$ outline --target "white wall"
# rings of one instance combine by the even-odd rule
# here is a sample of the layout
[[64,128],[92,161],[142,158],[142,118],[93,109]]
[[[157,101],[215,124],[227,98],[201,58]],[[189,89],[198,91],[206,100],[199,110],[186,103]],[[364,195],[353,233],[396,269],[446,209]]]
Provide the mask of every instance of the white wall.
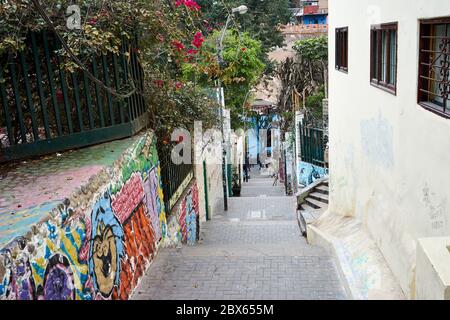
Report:
[[[330,89],[329,110],[330,132],[330,209],[333,213],[356,217],[362,221],[376,241],[407,296],[414,297],[414,270],[417,239],[450,235],[450,121],[423,109],[417,103],[419,18],[450,16],[450,2],[446,0],[331,0],[329,4],[330,39]],[[397,97],[370,85],[370,24],[398,22],[398,66]],[[334,69],[335,27],[349,27],[349,73],[345,74]]]

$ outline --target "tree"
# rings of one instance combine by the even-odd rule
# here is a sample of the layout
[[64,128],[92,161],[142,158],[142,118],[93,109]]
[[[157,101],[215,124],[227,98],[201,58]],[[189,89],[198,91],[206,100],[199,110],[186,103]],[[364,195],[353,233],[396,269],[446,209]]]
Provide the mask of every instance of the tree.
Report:
[[236,15],[234,19],[235,23],[234,27],[241,29],[249,34],[253,38],[262,42],[262,57],[264,61],[269,59],[265,56],[273,47],[282,47],[284,42],[283,36],[277,26],[286,24],[290,21],[291,15],[289,8],[289,0],[232,0],[222,1],[200,0],[198,2],[202,7],[209,25],[211,28],[220,29],[224,24],[231,9],[241,5],[245,5],[250,9],[244,16]]
[[[320,125],[322,121],[317,121],[321,118],[322,99],[326,97],[327,87],[327,77],[328,42],[326,37],[319,37],[297,41],[294,48],[297,54],[294,58],[289,58],[280,65],[278,69],[278,76],[281,81],[281,91],[280,93],[278,106],[280,114],[294,112],[294,107],[303,107],[306,115],[306,120],[314,123]],[[284,133],[288,131],[291,123],[284,118],[281,126]]]
[[294,48],[299,56],[301,56],[308,65],[310,69],[311,81],[313,82],[316,80],[313,78],[314,72],[312,71],[314,67],[315,68],[320,69],[323,73],[323,84],[325,88],[325,99],[328,95],[328,53],[328,39],[325,35],[320,37],[305,39],[300,40],[295,43]]
[[236,129],[240,127],[244,110],[242,106],[249,90],[257,83],[264,70],[265,65],[261,59],[262,45],[259,40],[252,39],[248,33],[240,33],[233,29],[228,31],[225,36],[223,44],[223,58],[225,62],[225,66],[221,68],[218,63],[217,54],[217,40],[221,33],[217,31],[213,33],[207,38],[203,47],[196,58],[185,64],[183,68],[185,80],[193,82],[206,87],[215,87],[215,79],[219,79],[224,86],[226,106],[231,109],[231,119],[232,127]]

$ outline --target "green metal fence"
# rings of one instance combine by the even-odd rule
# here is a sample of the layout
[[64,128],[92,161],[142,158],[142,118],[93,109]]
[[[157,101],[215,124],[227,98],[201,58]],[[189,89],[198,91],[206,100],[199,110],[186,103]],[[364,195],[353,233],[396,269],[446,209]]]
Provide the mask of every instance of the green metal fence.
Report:
[[302,161],[315,165],[323,167],[325,166],[324,157],[325,146],[326,142],[324,140],[324,132],[322,129],[312,128],[301,124],[299,125],[300,145],[301,150],[300,155]]
[[121,42],[120,54],[88,55],[80,57],[92,75],[106,86],[112,88],[117,92],[134,92],[131,96],[121,99],[90,79],[85,71],[78,69],[71,73],[63,65],[61,45],[57,37],[47,31],[28,34],[26,48],[18,53],[8,53],[0,57],[0,163],[81,147],[131,136],[148,124],[149,118],[146,112],[145,102],[141,93],[143,89],[143,72],[136,52],[138,44],[137,38]]
[[159,156],[161,171],[161,176],[163,188],[165,210],[168,214],[172,210],[173,206],[179,199],[182,194],[183,190],[183,184],[191,173],[193,177],[193,164],[176,164],[172,161],[170,148],[157,150]]

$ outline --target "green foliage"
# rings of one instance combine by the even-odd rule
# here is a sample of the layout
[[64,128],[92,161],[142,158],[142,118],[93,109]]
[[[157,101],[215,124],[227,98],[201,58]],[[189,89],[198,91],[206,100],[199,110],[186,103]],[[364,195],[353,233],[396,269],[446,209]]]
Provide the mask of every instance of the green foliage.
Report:
[[[96,0],[38,0],[42,8],[73,53],[81,59],[85,65],[89,67],[89,58],[92,53],[102,54],[117,53],[122,39],[138,36],[139,40],[138,57],[144,72],[145,82],[143,93],[150,107],[153,127],[157,133],[159,142],[163,141],[172,128],[178,127],[191,128],[195,120],[202,120],[204,127],[211,126],[216,118],[217,105],[209,99],[204,91],[190,83],[183,83],[181,68],[188,56],[201,45],[205,28],[201,11],[183,5],[175,6],[175,1],[159,0],[116,0],[112,1]],[[24,47],[27,36],[30,31],[48,30],[52,33],[51,29],[40,15],[31,0],[0,0],[0,54],[8,53],[12,56]],[[81,30],[67,28],[66,9],[73,4],[79,5],[81,13]],[[70,72],[78,67],[63,49],[63,64]],[[6,66],[6,60],[2,59],[2,67]]]
[[328,59],[328,37],[324,36],[319,37],[304,39],[295,42],[294,48],[299,55],[305,59],[311,62],[324,61]]
[[262,46],[260,41],[251,38],[248,33],[239,33],[234,30],[229,30],[226,34],[223,43],[223,56],[226,66],[220,69],[217,58],[217,40],[220,36],[220,31],[215,32],[208,37],[203,48],[199,54],[198,60],[183,65],[184,76],[185,80],[195,82],[208,87],[215,87],[215,80],[219,79],[225,88],[225,101],[226,105],[231,111],[231,120],[232,126],[235,130],[241,126],[243,111],[243,104],[246,96],[249,91],[258,81],[264,70],[265,66],[260,58],[262,51]]
[[323,107],[323,102],[322,102],[325,97],[325,95],[323,89],[322,90],[315,94],[308,96],[306,100],[306,108],[309,112],[309,115],[313,117],[314,120],[318,120],[322,119],[323,114],[323,110],[322,105]]
[[218,29],[223,26],[227,18],[226,12],[241,5],[245,5],[250,9],[245,15],[235,15],[236,24],[240,26],[244,32],[248,32],[253,37],[262,42],[263,53],[267,53],[272,48],[278,46],[282,46],[284,40],[282,34],[277,28],[279,24],[285,24],[289,22],[292,14],[289,10],[289,0],[230,0],[222,1],[200,0],[198,2],[202,7],[205,13],[205,17],[210,23],[212,27]]

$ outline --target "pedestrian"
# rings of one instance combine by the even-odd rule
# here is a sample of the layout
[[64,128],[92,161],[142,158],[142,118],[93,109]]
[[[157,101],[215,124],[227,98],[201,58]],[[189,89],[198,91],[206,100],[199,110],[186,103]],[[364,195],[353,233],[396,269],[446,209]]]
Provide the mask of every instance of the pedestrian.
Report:
[[248,168],[248,164],[244,164],[244,182],[248,182],[249,176]]

